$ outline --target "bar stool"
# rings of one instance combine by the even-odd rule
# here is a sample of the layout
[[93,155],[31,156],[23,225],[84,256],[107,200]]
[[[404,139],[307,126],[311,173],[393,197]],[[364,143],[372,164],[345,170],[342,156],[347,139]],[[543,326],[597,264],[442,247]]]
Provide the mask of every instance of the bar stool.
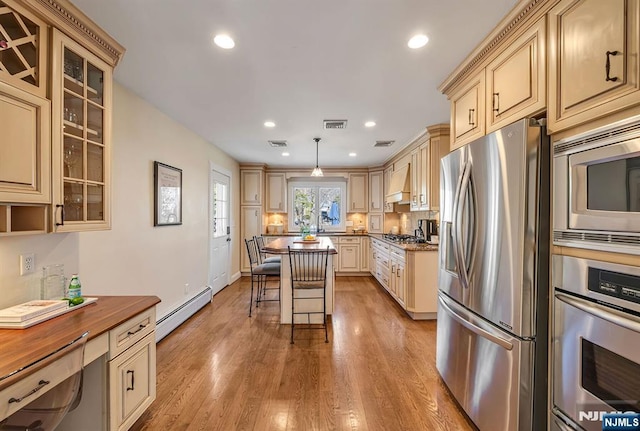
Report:
[[[22,402],[27,404],[0,421],[0,431],[45,431],[54,430],[60,423],[66,414],[78,406],[82,393],[82,381],[84,350],[88,335],[87,331],[79,337],[67,345],[49,355],[46,359],[50,361],[64,361],[62,369],[71,373],[68,377],[49,389],[50,380],[43,377],[39,382],[38,386],[34,387],[31,392],[18,394],[8,400],[9,405],[20,406]],[[24,374],[25,378],[43,368],[37,363],[22,370],[10,379],[17,379]],[[29,402],[29,398],[41,391],[45,393]]]
[[[280,271],[281,267],[280,263],[259,263],[259,252],[254,238],[249,240],[245,239],[246,246],[250,263],[251,277],[251,285],[250,302],[249,317],[252,317],[252,310],[254,283],[257,283],[256,302],[256,308],[258,308],[261,301],[280,301],[280,282],[277,288],[268,288],[267,285],[268,277],[276,277],[280,278]],[[278,289],[278,295],[277,299],[265,299],[266,295],[266,290],[275,290]]]
[[[291,338],[290,343],[294,344],[295,315],[307,315],[307,327],[303,329],[325,329],[325,342],[328,343],[328,334],[326,308],[326,277],[329,252],[329,247],[324,250],[292,250],[289,246],[288,248],[291,270],[292,295],[291,308]],[[308,304],[309,301],[318,301],[322,300],[322,307],[308,308],[300,310],[301,303],[296,311],[296,302]],[[312,327],[311,315],[322,314],[322,328],[317,328]]]
[[264,236],[254,236],[255,243],[259,253],[260,263],[281,263],[281,256],[275,256],[267,257],[267,253],[263,252],[264,246]]

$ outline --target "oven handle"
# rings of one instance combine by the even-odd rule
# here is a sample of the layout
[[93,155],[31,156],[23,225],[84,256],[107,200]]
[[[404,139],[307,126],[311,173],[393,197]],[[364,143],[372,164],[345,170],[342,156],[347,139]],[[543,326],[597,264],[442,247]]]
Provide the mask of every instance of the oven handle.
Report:
[[561,293],[556,293],[554,297],[582,311],[607,321],[611,323],[625,328],[635,332],[640,333],[640,319],[633,315],[619,311],[618,310],[593,303]]
[[444,298],[440,295],[439,295],[438,299],[441,306],[460,324],[474,333],[500,346],[509,351],[513,349],[513,344],[508,341],[489,332],[477,326],[458,314],[446,303]]

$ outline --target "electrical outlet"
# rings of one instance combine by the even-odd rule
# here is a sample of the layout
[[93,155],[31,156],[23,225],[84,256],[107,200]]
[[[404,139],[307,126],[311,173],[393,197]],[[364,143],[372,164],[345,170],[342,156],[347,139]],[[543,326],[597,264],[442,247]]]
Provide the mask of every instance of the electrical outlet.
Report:
[[25,275],[30,274],[35,272],[35,253],[26,253],[21,255],[20,256],[20,275]]

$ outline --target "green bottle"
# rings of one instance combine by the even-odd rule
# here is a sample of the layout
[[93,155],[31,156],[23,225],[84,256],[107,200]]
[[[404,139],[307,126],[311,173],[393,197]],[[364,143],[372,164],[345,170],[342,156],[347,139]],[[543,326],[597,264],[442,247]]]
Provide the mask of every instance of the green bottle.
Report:
[[81,284],[77,274],[73,274],[71,278],[67,294],[67,298],[71,299],[80,297],[82,296],[81,291]]

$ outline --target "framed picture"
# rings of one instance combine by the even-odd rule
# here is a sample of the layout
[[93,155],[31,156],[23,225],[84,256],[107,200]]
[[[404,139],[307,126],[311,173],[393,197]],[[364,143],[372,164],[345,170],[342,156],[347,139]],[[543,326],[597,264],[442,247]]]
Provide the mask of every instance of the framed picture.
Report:
[[177,225],[182,224],[182,170],[156,161],[154,163],[154,226]]

